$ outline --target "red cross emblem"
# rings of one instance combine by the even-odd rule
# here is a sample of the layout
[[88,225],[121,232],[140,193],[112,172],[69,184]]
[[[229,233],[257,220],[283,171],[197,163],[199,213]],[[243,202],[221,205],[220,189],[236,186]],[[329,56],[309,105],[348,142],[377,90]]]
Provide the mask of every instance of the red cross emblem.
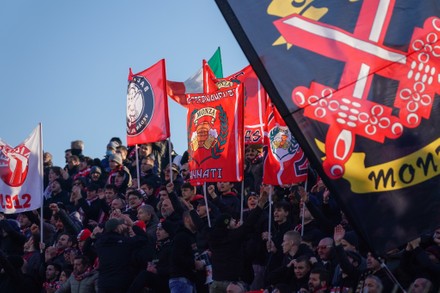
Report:
[[[292,93],[292,99],[295,104],[304,109],[304,116],[329,125],[325,143],[325,151],[326,157],[323,163],[324,170],[329,177],[336,179],[343,176],[346,163],[353,152],[357,135],[382,143],[386,138],[393,139],[400,137],[404,129],[418,127],[423,118],[428,119],[436,93],[440,93],[439,89],[440,75],[440,19],[435,17],[426,19],[422,28],[415,27],[407,53],[385,47],[384,40],[394,6],[394,1],[384,0],[364,1],[359,15],[358,24],[352,34],[338,28],[311,20],[298,15],[292,15],[276,21],[275,25],[288,43],[316,52],[324,56],[344,62],[345,66],[338,88],[334,89],[322,84],[312,82],[309,87],[296,87]],[[367,99],[374,74],[399,81],[393,105],[400,110],[398,117],[392,114],[393,108]]]

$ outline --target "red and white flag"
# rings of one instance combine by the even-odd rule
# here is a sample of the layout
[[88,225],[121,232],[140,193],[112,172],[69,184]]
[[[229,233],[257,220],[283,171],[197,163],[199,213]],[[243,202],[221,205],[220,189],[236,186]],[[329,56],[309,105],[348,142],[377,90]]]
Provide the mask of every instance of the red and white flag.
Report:
[[268,151],[264,163],[263,183],[274,185],[283,185],[301,182],[307,180],[308,161],[303,151],[300,147],[297,141],[290,131],[283,119],[273,104],[269,101],[268,101],[266,113],[267,117],[265,138]]
[[126,119],[127,145],[129,146],[154,142],[165,140],[170,137],[170,132],[168,110],[168,104],[166,90],[165,60],[163,59],[151,67],[134,75],[130,69],[128,79]]
[[6,214],[10,214],[33,210],[41,207],[43,192],[43,170],[42,157],[43,159],[41,140],[41,125],[39,125],[33,131],[29,137],[16,147],[12,147],[0,138],[0,211]]

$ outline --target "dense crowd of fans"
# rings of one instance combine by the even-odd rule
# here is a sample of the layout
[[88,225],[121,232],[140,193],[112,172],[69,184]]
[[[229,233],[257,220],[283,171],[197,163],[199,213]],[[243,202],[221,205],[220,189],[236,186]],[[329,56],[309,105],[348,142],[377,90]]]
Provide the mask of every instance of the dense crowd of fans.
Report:
[[384,255],[374,255],[358,237],[338,207],[336,202],[321,180],[309,177],[310,190],[305,190],[302,185],[270,186],[262,184],[264,150],[260,146],[250,145],[245,148],[245,182],[220,182],[209,184],[204,188],[192,186],[189,182],[188,154],[177,155],[166,142],[141,145],[138,149],[125,147],[119,138],[111,138],[104,158],[91,158],[85,155],[83,141],[74,141],[65,153],[66,166],[53,166],[50,153],[44,153],[44,204],[41,210],[12,214],[0,214],[0,292],[159,292],[328,292],[438,292],[440,282],[440,228]]

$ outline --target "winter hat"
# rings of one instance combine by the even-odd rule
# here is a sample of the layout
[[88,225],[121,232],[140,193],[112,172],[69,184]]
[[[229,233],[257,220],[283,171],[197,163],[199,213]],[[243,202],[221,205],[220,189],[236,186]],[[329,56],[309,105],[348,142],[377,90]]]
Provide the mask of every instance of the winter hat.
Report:
[[355,232],[353,231],[349,231],[347,232],[346,232],[344,237],[343,239],[352,245],[357,248],[359,247],[359,243],[358,238]]
[[120,225],[124,223],[125,222],[121,219],[115,218],[110,218],[105,224],[105,232],[112,232]]
[[107,145],[107,149],[111,149],[116,150],[117,147],[119,146],[118,143],[117,143],[113,141],[109,142]]
[[7,221],[12,229],[17,232],[21,232],[20,229],[20,225],[18,221],[14,219],[7,219]]
[[166,231],[169,235],[169,236],[171,239],[174,235],[177,229],[176,224],[173,223],[169,220],[164,219],[164,220],[159,222],[157,227],[160,228],[161,228]]
[[32,224],[37,224],[38,226],[40,222],[37,215],[36,215],[31,211],[25,211],[27,212],[23,212],[22,215],[26,216]]
[[90,173],[92,174],[95,173],[102,174],[102,172],[101,168],[97,166],[93,166],[91,169]]
[[143,221],[138,220],[134,222],[134,225],[139,227],[140,228],[144,231],[146,231],[146,225],[144,221]]
[[88,229],[86,229],[88,228],[81,230],[77,237],[78,242],[87,240],[91,235],[93,233]]
[[124,164],[123,163],[121,155],[116,153],[117,154],[114,154],[110,155],[109,160],[110,161],[112,161],[118,163],[120,165]]

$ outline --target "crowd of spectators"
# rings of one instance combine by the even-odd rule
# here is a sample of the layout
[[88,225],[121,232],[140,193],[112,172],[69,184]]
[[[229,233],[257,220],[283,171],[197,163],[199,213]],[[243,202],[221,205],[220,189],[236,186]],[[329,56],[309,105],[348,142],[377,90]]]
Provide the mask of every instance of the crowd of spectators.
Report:
[[70,148],[65,151],[66,166],[53,166],[51,153],[44,153],[44,203],[42,209],[14,214],[0,214],[0,292],[89,292],[112,293],[135,292],[226,292],[230,293],[251,292],[438,292],[440,281],[440,228],[384,255],[374,255],[359,238],[322,181],[312,176],[308,179],[311,187],[308,191],[300,184],[284,186],[262,185],[264,149],[257,145],[247,145],[245,153],[245,182],[220,182],[209,184],[204,188],[189,184],[188,153],[178,155],[166,141],[141,145],[137,148],[126,148],[118,137],[109,140],[104,158],[91,158],[84,154],[84,143],[80,140],[72,142]]

